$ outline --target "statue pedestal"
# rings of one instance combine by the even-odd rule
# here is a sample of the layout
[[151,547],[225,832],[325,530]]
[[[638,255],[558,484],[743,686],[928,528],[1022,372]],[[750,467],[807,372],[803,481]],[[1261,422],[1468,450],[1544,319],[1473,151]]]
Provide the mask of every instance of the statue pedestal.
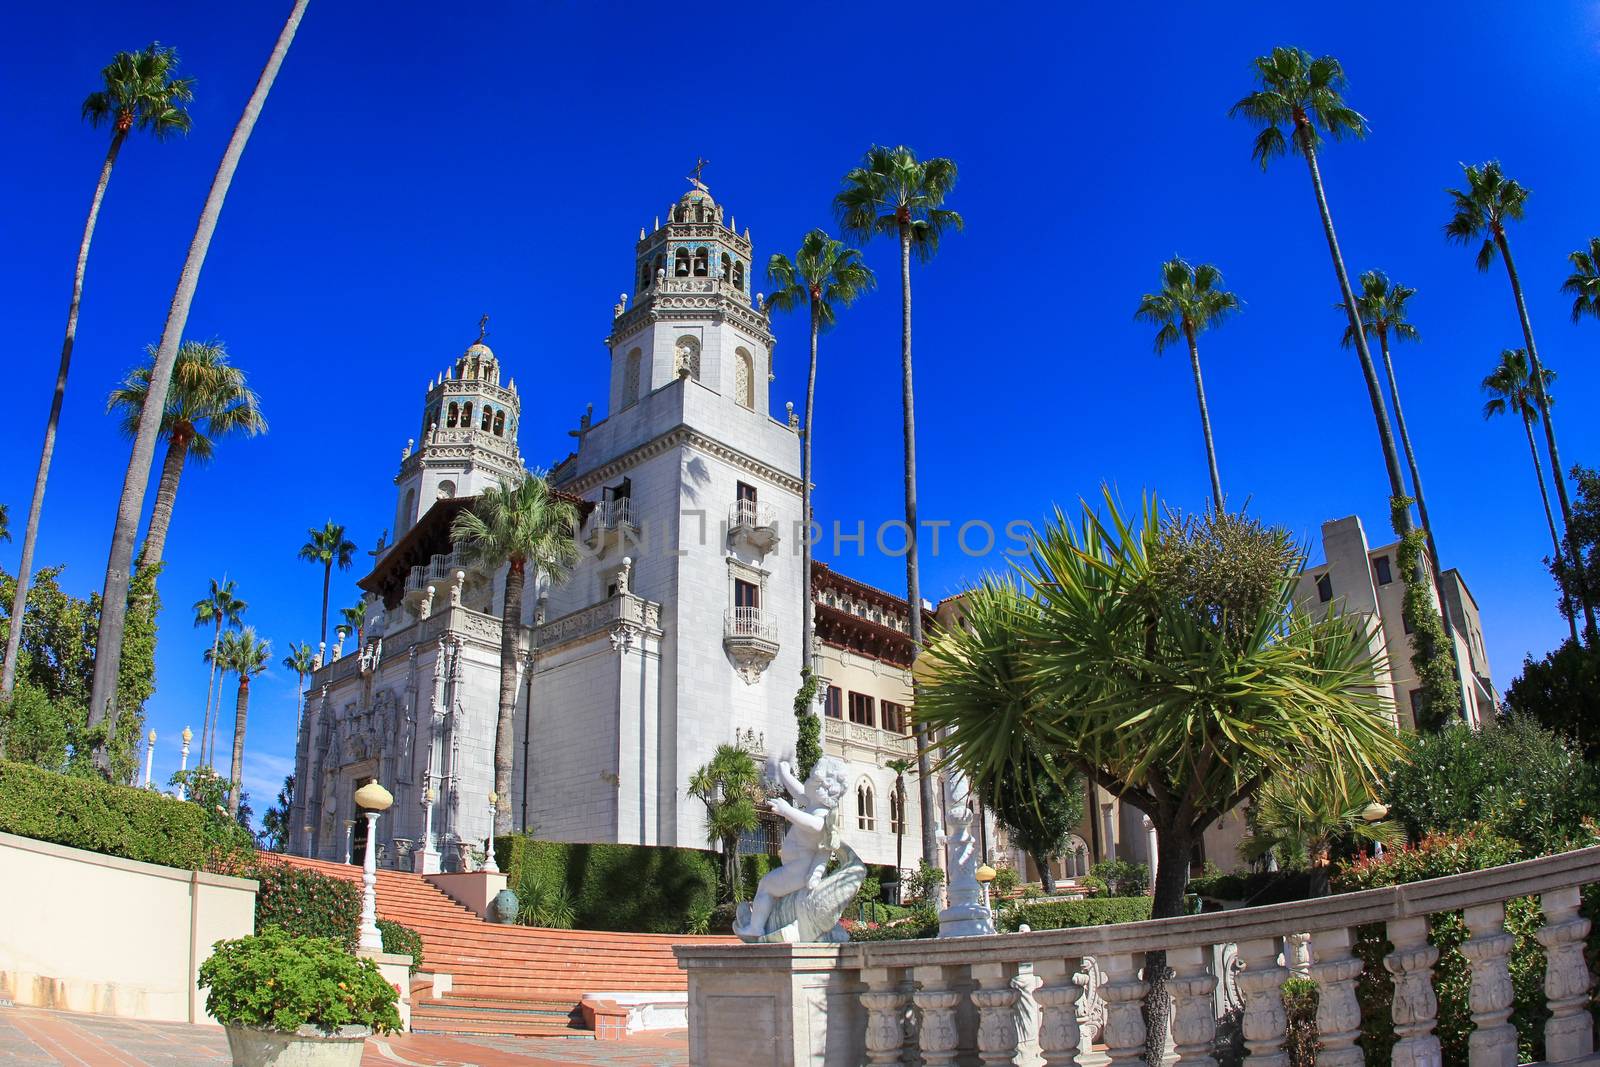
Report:
[[414,868],[415,873],[426,875],[441,873],[441,854],[432,848],[424,848],[413,852]]
[[996,933],[991,910],[980,903],[956,903],[940,912],[938,937],[942,938],[989,935]]

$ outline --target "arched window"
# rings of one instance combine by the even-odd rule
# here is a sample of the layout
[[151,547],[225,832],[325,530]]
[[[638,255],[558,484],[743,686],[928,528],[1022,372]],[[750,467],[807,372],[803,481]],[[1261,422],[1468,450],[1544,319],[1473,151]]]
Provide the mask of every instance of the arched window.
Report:
[[856,793],[858,813],[858,829],[865,831],[875,831],[875,813],[873,789],[869,782],[864,781],[858,785]]
[[466,402],[462,407],[462,411],[460,423],[462,428],[470,429],[472,426],[473,406],[471,402]]
[[730,280],[732,263],[731,257],[724,252],[720,258],[720,279],[725,282]]
[[634,404],[639,399],[641,372],[642,354],[640,348],[635,348],[628,353],[626,362],[623,389],[622,406],[625,408]]
[[709,250],[703,247],[695,251],[693,265],[693,276],[698,277],[707,277],[709,273]]
[[409,529],[415,520],[416,497],[416,489],[408,489],[405,498],[404,511],[402,518],[401,533]]
[[494,418],[493,431],[496,436],[504,436],[505,418],[505,412],[502,410],[496,412]]
[[735,261],[732,270],[732,280],[735,288],[742,291],[744,287],[744,266],[742,261]]
[[652,272],[650,264],[647,261],[640,264],[640,273],[638,287],[641,291],[648,288],[651,282]]
[[654,277],[654,274],[664,271],[666,261],[664,254],[658,254],[654,263],[654,270],[652,274],[652,281]]
[[674,277],[687,277],[691,274],[690,253],[686,248],[679,248],[674,255]]
[[751,354],[741,346],[735,352],[735,373],[734,396],[738,404],[748,409],[754,409],[753,364]]
[[493,423],[493,411],[489,406],[485,405],[482,412],[480,428],[484,431],[490,431]]
[[700,377],[700,341],[692,335],[686,335],[679,338],[675,345],[676,373],[680,376],[687,376],[698,381]]
[[446,424],[447,428],[453,428],[458,425],[459,417],[459,406],[455,401],[449,404]]
[[454,482],[450,480],[445,480],[438,483],[436,494],[436,499],[449,499],[454,497],[456,492],[456,486]]
[[906,831],[902,801],[898,791],[893,791],[889,799],[889,828],[891,833],[902,834]]

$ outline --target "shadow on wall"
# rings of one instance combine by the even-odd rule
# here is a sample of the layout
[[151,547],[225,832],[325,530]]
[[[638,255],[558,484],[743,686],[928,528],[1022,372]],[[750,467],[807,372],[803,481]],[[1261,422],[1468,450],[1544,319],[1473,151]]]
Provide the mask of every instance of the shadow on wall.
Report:
[[683,486],[686,496],[691,503],[700,504],[700,496],[699,487],[707,486],[712,479],[704,459],[700,457],[693,457],[684,464],[684,473]]

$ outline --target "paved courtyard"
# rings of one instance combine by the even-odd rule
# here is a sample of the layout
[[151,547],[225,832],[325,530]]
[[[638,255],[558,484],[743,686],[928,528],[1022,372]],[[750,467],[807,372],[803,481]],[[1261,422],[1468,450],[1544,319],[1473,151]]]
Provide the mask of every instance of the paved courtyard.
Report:
[[[0,1008],[0,1065],[27,1064],[125,1065],[131,1067],[150,1065],[229,1065],[226,1037],[220,1028],[176,1023],[155,1023],[26,1008]],[[687,1064],[687,1037],[683,1031],[648,1035],[626,1041],[600,1042],[584,1039],[538,1039],[503,1037],[464,1037],[424,1034],[369,1039],[362,1062],[363,1067],[549,1067],[568,1064],[601,1067],[682,1067]]]

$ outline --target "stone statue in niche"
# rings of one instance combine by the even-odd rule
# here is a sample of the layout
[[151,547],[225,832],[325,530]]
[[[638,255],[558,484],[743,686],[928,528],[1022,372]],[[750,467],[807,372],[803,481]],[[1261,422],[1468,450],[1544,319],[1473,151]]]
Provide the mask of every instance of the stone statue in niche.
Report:
[[[838,922],[844,908],[856,894],[866,877],[866,866],[841,839],[838,819],[847,784],[844,766],[832,757],[823,757],[803,784],[794,777],[789,761],[778,761],[775,772],[780,783],[795,799],[793,803],[775,797],[768,806],[791,823],[778,853],[783,864],[763,877],[752,903],[740,904],[733,929],[745,942],[847,942],[848,934]],[[827,869],[837,854],[841,863],[831,875]]]

